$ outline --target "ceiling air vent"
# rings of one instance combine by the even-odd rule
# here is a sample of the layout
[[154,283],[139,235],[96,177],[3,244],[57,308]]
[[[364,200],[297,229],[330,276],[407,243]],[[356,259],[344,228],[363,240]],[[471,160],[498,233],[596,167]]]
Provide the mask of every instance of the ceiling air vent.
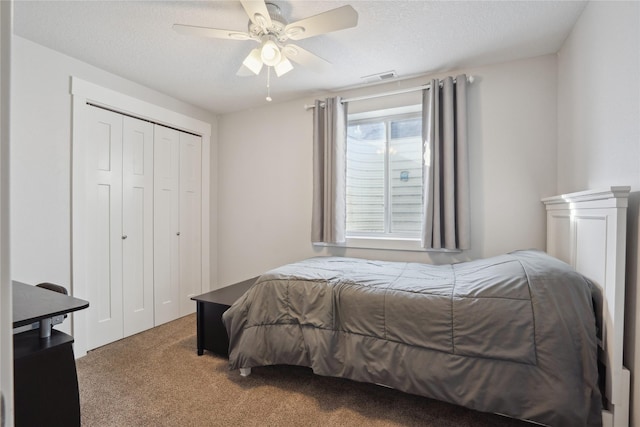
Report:
[[384,81],[387,80],[397,78],[397,74],[396,72],[392,70],[393,71],[388,71],[361,77],[361,79],[362,79],[368,82]]
[[395,71],[390,71],[377,75],[377,76],[381,81],[383,80],[392,79],[397,77],[397,75]]

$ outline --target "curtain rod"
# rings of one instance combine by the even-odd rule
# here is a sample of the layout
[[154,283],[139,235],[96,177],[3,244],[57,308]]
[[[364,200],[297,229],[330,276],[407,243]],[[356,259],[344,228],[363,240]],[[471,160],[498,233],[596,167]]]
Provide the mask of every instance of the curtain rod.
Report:
[[[394,95],[412,92],[420,90],[428,89],[431,87],[431,83],[427,83],[419,86],[404,89],[400,89],[395,91],[385,92],[376,94],[360,96],[361,97],[346,98],[341,101],[343,103],[353,102],[381,97]],[[305,110],[307,110],[315,108],[315,105],[311,104],[312,105],[306,104],[304,106]],[[469,76],[466,80],[471,84],[474,80],[474,76]],[[454,84],[457,79],[454,78]]]

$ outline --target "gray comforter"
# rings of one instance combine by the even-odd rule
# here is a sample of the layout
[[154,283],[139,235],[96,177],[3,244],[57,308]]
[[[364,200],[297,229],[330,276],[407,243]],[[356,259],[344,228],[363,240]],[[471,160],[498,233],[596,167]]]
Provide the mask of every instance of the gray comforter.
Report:
[[554,426],[595,426],[601,424],[601,406],[598,386],[596,325],[590,283],[566,264],[539,251],[521,251],[488,259],[450,265],[386,262],[336,257],[318,257],[280,267],[265,274],[223,316],[230,340],[230,367],[234,369],[279,364],[309,366],[318,374],[386,385],[400,390],[458,404],[481,411],[493,412]]

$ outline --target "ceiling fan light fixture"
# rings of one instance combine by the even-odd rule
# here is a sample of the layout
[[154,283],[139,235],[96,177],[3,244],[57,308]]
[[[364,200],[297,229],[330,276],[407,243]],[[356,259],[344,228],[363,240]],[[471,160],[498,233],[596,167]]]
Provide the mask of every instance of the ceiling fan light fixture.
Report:
[[239,0],[249,20],[247,32],[179,24],[174,24],[173,28],[177,33],[213,38],[232,40],[251,40],[259,43],[259,47],[253,49],[245,59],[236,74],[239,76],[258,75],[266,64],[269,73],[273,67],[275,72],[280,77],[293,69],[292,62],[319,72],[326,71],[331,64],[329,62],[298,46],[287,44],[288,40],[298,40],[355,27],[358,21],[358,14],[352,6],[347,5],[336,8],[290,23],[282,14],[280,8],[269,0]]
[[250,53],[243,62],[243,65],[253,72],[254,74],[258,75],[262,69],[263,63],[260,50],[261,49],[255,48]]
[[280,62],[276,65],[274,67],[276,74],[279,77],[285,74],[293,69],[293,65],[292,64],[287,58],[283,56]]
[[260,55],[263,63],[268,66],[275,66],[281,61],[282,55],[278,46],[272,39],[267,39],[269,40],[264,41],[260,49]]

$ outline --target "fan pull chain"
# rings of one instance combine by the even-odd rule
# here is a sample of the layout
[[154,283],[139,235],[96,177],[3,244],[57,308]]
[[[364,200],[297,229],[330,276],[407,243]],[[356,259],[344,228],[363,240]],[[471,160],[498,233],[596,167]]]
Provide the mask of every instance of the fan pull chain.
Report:
[[267,92],[266,101],[271,103],[272,99],[270,95],[270,74],[271,66],[267,67]]

